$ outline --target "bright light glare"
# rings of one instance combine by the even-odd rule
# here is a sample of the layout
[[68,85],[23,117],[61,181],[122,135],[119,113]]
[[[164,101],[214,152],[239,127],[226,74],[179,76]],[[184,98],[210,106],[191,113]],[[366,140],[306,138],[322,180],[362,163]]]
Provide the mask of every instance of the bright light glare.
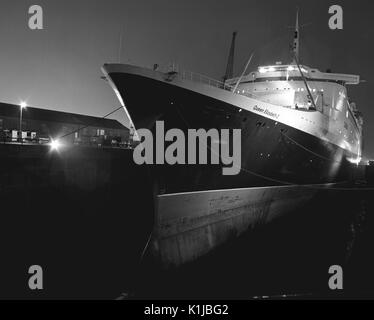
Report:
[[362,158],[360,157],[355,158],[357,159],[351,158],[347,158],[348,161],[353,164],[359,165],[359,162],[360,164]]
[[24,109],[27,107],[27,103],[24,101],[23,100],[20,104],[20,106],[23,110]]
[[270,67],[269,66],[268,71],[273,72],[277,70],[273,67]]
[[294,68],[292,66],[288,66],[287,70],[290,71],[294,71]]
[[267,71],[267,69],[262,67],[260,69],[259,67],[259,72],[262,73],[266,73]]
[[61,146],[60,142],[57,140],[52,140],[50,144],[52,150],[57,151],[58,151],[58,150]]

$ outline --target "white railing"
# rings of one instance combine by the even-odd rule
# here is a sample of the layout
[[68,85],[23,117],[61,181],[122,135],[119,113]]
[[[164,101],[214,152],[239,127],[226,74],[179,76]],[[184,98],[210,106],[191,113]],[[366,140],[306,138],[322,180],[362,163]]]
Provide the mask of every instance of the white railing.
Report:
[[179,65],[173,63],[169,65],[166,69],[166,73],[173,74],[180,79],[185,80],[187,80],[204,84],[229,91],[233,91],[234,87],[223,82],[198,73],[185,70],[180,70]]
[[233,90],[233,86],[226,84],[222,81],[217,80],[198,73],[193,72],[189,71],[183,71],[178,73],[178,75],[181,79],[185,80],[189,80],[191,81],[209,85],[210,86],[226,90],[231,91]]
[[266,102],[271,102],[265,98],[246,91],[242,89],[237,89],[234,91],[235,86],[227,84],[223,82],[198,73],[185,70],[180,71],[179,65],[175,64],[171,64],[166,68],[166,73],[172,74],[176,77],[183,80],[187,80],[204,84],[221,89],[252,98]]

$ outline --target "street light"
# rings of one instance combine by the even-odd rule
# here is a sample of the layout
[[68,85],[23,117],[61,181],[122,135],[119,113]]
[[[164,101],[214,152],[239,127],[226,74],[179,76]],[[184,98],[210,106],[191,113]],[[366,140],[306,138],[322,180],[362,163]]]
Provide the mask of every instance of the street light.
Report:
[[25,101],[21,101],[20,106],[20,122],[19,126],[20,138],[21,142],[23,142],[22,135],[22,120],[23,108],[24,110],[27,106],[27,103]]
[[52,139],[50,144],[52,151],[58,151],[61,146],[61,144],[59,140],[54,140]]

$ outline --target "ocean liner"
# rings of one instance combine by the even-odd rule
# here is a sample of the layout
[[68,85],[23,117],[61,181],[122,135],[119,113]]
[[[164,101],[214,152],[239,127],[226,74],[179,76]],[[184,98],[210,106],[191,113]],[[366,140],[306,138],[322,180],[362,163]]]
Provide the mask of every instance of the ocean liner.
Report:
[[[228,73],[222,82],[194,73],[174,69],[164,72],[158,70],[123,64],[106,64],[101,68],[136,129],[145,128],[155,130],[156,121],[164,121],[166,128],[179,128],[185,132],[189,129],[241,129],[241,169],[239,175],[229,176],[222,175],[222,165],[146,165],[153,182],[154,202],[154,227],[146,251],[165,267],[177,266],[194,260],[231,238],[239,235],[259,225],[265,224],[310,200],[319,188],[331,188],[351,180],[353,172],[361,157],[363,119],[356,106],[348,97],[347,86],[359,84],[360,76],[319,71],[299,63],[299,27],[297,18],[293,44],[291,63],[262,66],[246,75],[234,79]],[[230,55],[232,60],[235,40],[235,33]]]

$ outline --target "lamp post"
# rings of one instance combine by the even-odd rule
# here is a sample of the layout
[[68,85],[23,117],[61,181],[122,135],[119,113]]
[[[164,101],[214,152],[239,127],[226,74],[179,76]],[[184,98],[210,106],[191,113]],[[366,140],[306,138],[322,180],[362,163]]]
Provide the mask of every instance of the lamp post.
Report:
[[19,128],[20,136],[20,140],[23,144],[22,129],[22,122],[23,108],[24,110],[27,106],[26,102],[22,101],[20,104],[20,119]]

